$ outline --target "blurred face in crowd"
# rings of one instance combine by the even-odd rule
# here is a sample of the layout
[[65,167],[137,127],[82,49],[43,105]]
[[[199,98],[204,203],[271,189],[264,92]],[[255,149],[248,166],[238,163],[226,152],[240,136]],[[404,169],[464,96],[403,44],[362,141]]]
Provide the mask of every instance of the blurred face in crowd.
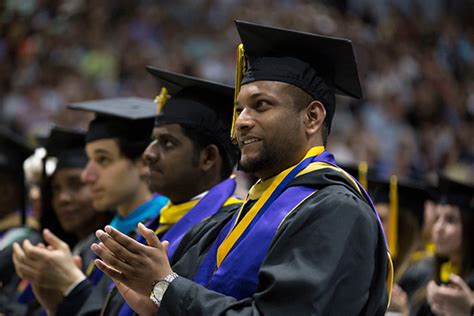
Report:
[[99,210],[116,210],[127,206],[133,203],[141,183],[144,170],[142,163],[139,159],[133,161],[124,156],[120,151],[118,143],[116,139],[99,139],[86,144],[86,151],[89,161],[81,175],[82,179],[90,188],[93,200],[94,207]]
[[243,85],[239,93],[237,109],[238,117],[235,124],[237,141],[241,151],[240,168],[246,172],[252,173],[262,178],[268,178],[299,162],[309,148],[305,134],[304,123],[305,109],[298,110],[293,99],[286,91],[288,84],[282,82],[266,81],[257,81]]
[[457,257],[461,253],[462,241],[462,221],[460,212],[458,207],[447,205],[437,205],[436,210],[436,220],[434,224],[432,233],[434,242],[436,246],[436,252],[438,255],[445,256],[449,258]]
[[56,171],[52,177],[51,185],[52,189],[52,206],[61,226],[67,233],[80,234],[80,231],[87,227],[95,221],[96,210],[93,207],[91,194],[89,189],[81,179],[81,175],[82,169],[78,168],[64,168]]
[[154,128],[152,136],[153,141],[147,148],[144,154],[145,160],[149,168],[150,184],[152,191],[157,192],[168,197],[174,202],[178,202],[182,197],[187,195],[187,191],[192,187],[199,176],[199,159],[194,150],[194,146],[191,140],[184,133],[179,124],[170,124]]

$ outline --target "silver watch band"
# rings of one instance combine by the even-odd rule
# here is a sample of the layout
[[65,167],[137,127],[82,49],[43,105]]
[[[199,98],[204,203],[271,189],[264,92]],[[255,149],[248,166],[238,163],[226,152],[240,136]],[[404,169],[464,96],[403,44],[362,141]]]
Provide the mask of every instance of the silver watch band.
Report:
[[178,275],[178,274],[174,272],[172,272],[172,273],[164,277],[162,280],[167,282],[170,283],[179,276]]
[[[153,303],[159,307],[161,303],[161,301],[168,287],[168,285],[178,277],[178,273],[173,272],[172,273],[164,277],[163,279],[153,282],[153,286],[152,290],[150,294],[150,298]],[[158,298],[155,294],[155,287],[159,285],[164,283],[167,285],[162,285],[160,294],[158,294]]]

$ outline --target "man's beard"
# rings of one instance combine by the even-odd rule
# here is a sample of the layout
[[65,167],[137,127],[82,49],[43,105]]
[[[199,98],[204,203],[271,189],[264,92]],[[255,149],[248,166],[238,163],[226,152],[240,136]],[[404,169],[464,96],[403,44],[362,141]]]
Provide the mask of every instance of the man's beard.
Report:
[[279,155],[278,151],[273,148],[269,148],[264,144],[260,155],[255,159],[242,162],[242,159],[239,160],[238,165],[238,169],[248,173],[254,174],[260,171],[267,169],[271,166],[276,164],[279,160]]
[[[243,161],[241,156],[238,163],[239,170],[256,175],[264,171],[276,169],[289,167],[288,162],[292,160],[291,158],[294,152],[296,152],[299,147],[298,142],[295,142],[292,137],[289,137],[280,131],[276,131],[277,133],[271,142],[273,146],[263,140],[262,141],[262,148],[260,155],[251,160]],[[299,121],[295,121],[293,125],[286,128],[296,131],[300,130],[300,125]],[[285,170],[283,169],[279,171]]]

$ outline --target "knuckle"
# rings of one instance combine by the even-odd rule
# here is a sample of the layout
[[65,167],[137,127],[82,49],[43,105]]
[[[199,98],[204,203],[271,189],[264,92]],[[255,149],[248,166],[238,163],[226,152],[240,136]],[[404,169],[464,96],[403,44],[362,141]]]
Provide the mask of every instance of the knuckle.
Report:
[[119,264],[121,262],[117,257],[111,256],[111,263],[115,266]]
[[124,248],[119,247],[115,247],[114,252],[118,257],[123,257],[125,254],[124,250],[122,249]]

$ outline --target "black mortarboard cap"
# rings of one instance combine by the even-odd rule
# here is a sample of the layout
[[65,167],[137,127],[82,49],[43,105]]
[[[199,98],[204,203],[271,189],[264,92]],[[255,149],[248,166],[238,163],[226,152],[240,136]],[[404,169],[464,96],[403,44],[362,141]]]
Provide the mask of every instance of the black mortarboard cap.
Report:
[[440,199],[440,193],[438,185],[438,179],[435,181],[431,179],[427,179],[426,183],[426,187],[428,194],[428,200],[430,200],[435,203],[437,203]]
[[235,146],[231,144],[230,134],[233,112],[233,105],[234,87],[190,76],[175,73],[147,66],[147,70],[158,79],[162,86],[161,94],[156,99],[158,113],[155,123],[156,126],[175,123],[195,128],[210,139],[228,154],[232,156],[230,161],[235,162]]
[[0,126],[0,171],[4,173],[13,174],[23,174],[23,163],[29,156],[33,154],[33,150],[20,135],[18,135],[12,131],[4,127]]
[[198,78],[171,72],[149,66],[146,66],[147,70],[158,79],[162,86],[166,88],[170,99],[166,101],[161,108],[156,119],[156,124],[159,125],[175,123],[189,125],[211,131],[213,133],[225,133],[229,138],[233,112],[233,103],[234,87]]
[[404,218],[415,217],[418,227],[421,227],[423,222],[424,203],[428,198],[428,193],[423,184],[409,180],[401,180],[400,182],[396,176],[392,176],[389,180],[385,180],[378,178],[368,178],[368,188],[369,194],[374,204],[383,203],[389,205],[388,231],[384,232],[387,234],[387,240],[392,257],[397,257],[399,250],[399,238],[398,233],[399,227],[398,222]]
[[327,123],[329,131],[335,109],[335,94],[347,95],[359,99],[363,96],[359,80],[356,62],[351,41],[347,39],[331,37],[273,27],[265,26],[247,22],[236,21],[236,26],[241,38],[246,59],[246,67],[241,84],[262,80],[269,81],[279,81],[288,83],[298,87],[310,95],[315,99],[323,103],[327,112]]
[[119,98],[107,99],[73,103],[68,106],[70,109],[96,113],[96,118],[90,124],[86,136],[86,144],[99,139],[114,138],[118,138],[133,141],[138,141],[149,140],[152,131],[154,118],[156,116],[155,105],[151,100],[134,97],[128,97],[126,98]]
[[438,203],[442,204],[446,204],[458,206],[462,211],[474,211],[474,186],[469,184],[460,182],[453,179],[444,174],[440,174],[438,180],[439,198]]
[[85,132],[77,130],[62,128],[57,126],[52,128],[49,136],[46,142],[45,146],[48,156],[57,158],[56,170],[64,168],[84,168],[88,161],[88,159],[84,149],[85,145]]
[[[412,213],[418,221],[419,225],[422,224],[425,201],[429,199],[429,193],[425,184],[414,180],[403,179],[398,181],[397,182],[397,190],[398,208],[402,211],[408,211]],[[385,203],[390,204],[390,181],[369,177],[368,182],[368,192],[374,204],[381,203]]]

